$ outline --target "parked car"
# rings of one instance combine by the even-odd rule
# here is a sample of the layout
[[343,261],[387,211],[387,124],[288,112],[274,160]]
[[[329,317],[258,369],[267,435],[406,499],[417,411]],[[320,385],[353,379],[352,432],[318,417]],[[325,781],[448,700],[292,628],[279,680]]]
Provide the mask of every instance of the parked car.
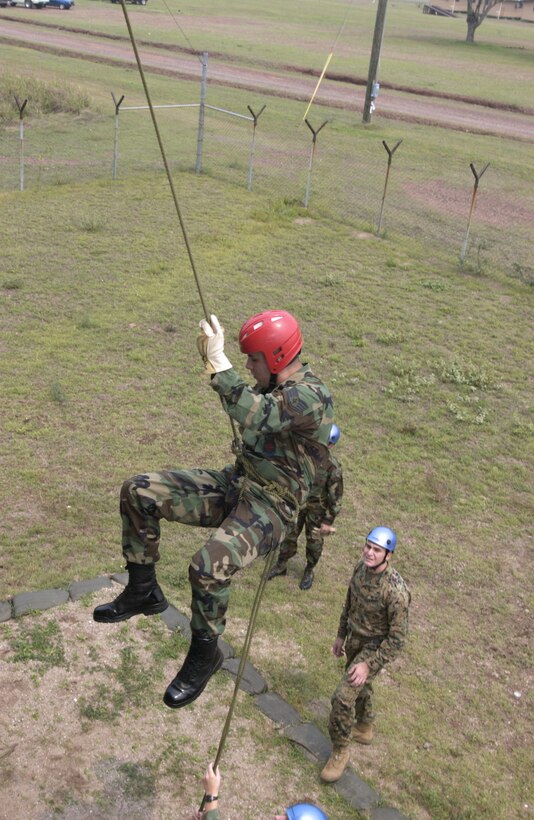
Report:
[[44,8],[48,4],[49,0],[0,0],[0,6],[6,7],[7,6],[23,6],[27,8]]
[[58,8],[61,10],[67,10],[75,5],[75,0],[48,0],[47,8]]

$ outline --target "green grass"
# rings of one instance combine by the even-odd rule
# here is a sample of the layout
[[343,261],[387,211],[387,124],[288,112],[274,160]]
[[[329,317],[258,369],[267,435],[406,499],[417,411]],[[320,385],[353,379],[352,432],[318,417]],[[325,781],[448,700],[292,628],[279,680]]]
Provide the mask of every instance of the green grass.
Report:
[[[330,52],[335,49],[329,71],[363,78],[367,75],[377,4],[358,0],[350,5],[330,0],[299,0],[290,4],[277,0],[260,6],[255,2],[226,0],[222,10],[219,0],[184,4],[174,0],[151,0],[149,8],[143,9],[127,6],[136,40],[142,43],[164,43],[170,46],[209,52],[215,55],[227,54],[240,64],[282,64],[321,71]],[[465,43],[467,28],[464,16],[452,20],[423,14],[421,6],[413,1],[390,4],[387,13],[380,68],[380,81],[403,85],[533,107],[524,94],[532,68],[532,49],[534,26],[518,22],[487,19],[477,31],[475,45]],[[104,33],[117,37],[127,36],[122,9],[118,4],[111,8],[108,0],[79,0],[74,11],[61,17],[47,14],[39,17],[39,22]]]
[[[522,754],[527,691],[526,610],[533,605],[524,576],[532,530],[529,486],[534,454],[531,381],[534,350],[527,322],[534,293],[519,282],[462,275],[417,244],[396,239],[360,243],[357,256],[350,228],[324,218],[299,226],[294,210],[214,180],[187,175],[179,180],[188,189],[187,216],[206,300],[227,325],[229,358],[243,370],[235,339],[241,320],[259,308],[280,302],[301,317],[307,357],[334,389],[347,491],[337,536],[329,541],[311,596],[296,591],[303,558],[295,559],[289,579],[269,584],[257,628],[260,645],[284,634],[296,656],[291,662],[276,641],[273,651],[251,656],[273,687],[326,730],[329,696],[341,671],[329,654],[348,576],[364,532],[377,521],[389,521],[399,532],[398,566],[413,590],[412,641],[403,659],[391,671],[391,683],[377,686],[380,746],[362,764],[365,774],[384,796],[412,816],[445,817],[488,805],[489,776],[515,769],[499,786],[503,817],[519,816],[528,778]],[[229,459],[230,428],[201,371],[193,337],[201,309],[182,247],[177,246],[174,220],[162,178],[142,175],[114,184],[91,183],[49,188],[24,198],[8,195],[13,221],[7,228],[7,250],[22,244],[18,289],[2,289],[4,354],[0,368],[6,396],[1,434],[10,499],[4,498],[3,596],[32,588],[57,587],[120,567],[117,495],[122,478],[148,468],[178,465],[224,465]],[[200,538],[195,529],[165,527],[159,575],[175,604],[188,611],[187,563]],[[255,567],[234,582],[227,638],[239,647],[238,627],[247,620],[261,567]],[[132,659],[124,655],[115,690],[87,701],[99,705],[86,719],[108,717],[122,708]],[[141,195],[151,206],[134,226],[123,219],[119,204]],[[45,214],[69,213],[68,241],[58,241]],[[88,233],[101,251],[83,241],[91,213],[106,214],[101,231]],[[516,750],[499,741],[512,727],[518,734]],[[209,201],[210,232],[199,230]],[[326,283],[324,259],[337,277]],[[387,265],[392,257],[404,260],[401,269]],[[513,690],[524,690],[523,701],[513,702]],[[228,238],[213,249],[213,235]],[[324,704],[317,719],[315,702]]]
[[11,640],[11,646],[13,653],[12,662],[25,662],[34,661],[40,676],[52,667],[65,665],[65,654],[60,631],[57,623],[51,621],[44,626],[38,624],[31,627],[23,627]]
[[[396,564],[413,590],[412,636],[405,654],[377,684],[378,742],[360,756],[361,773],[386,800],[413,818],[523,817],[528,796],[531,697],[529,693],[532,525],[532,470],[534,464],[532,290],[527,275],[512,277],[499,267],[464,269],[424,232],[388,230],[382,240],[355,237],[370,221],[358,208],[342,216],[317,199],[303,221],[300,200],[269,190],[248,191],[210,170],[199,177],[178,167],[175,176],[206,301],[226,325],[230,360],[245,374],[235,338],[242,320],[259,309],[280,304],[301,318],[306,357],[332,388],[342,437],[338,452],[345,469],[346,497],[336,536],[328,541],[311,594],[298,591],[303,555],[292,561],[289,577],[268,584],[251,658],[275,689],[326,731],[329,698],[341,671],[329,653],[350,572],[366,530],[380,521],[390,523],[400,535]],[[230,426],[203,375],[195,347],[196,323],[203,315],[149,127],[138,125],[136,149],[127,139],[120,178],[115,184],[101,168],[109,167],[109,86],[138,100],[141,96],[135,73],[72,61],[72,83],[87,88],[92,108],[82,124],[60,114],[40,122],[50,146],[68,160],[77,160],[81,133],[104,151],[99,173],[76,166],[77,180],[61,169],[24,193],[3,192],[3,270],[0,279],[0,376],[3,386],[0,448],[3,467],[0,598],[30,589],[62,586],[121,567],[117,498],[121,480],[144,469],[177,466],[222,466],[230,460]],[[395,123],[362,129],[339,112],[331,126],[342,146],[405,138],[394,160],[437,184],[461,185],[460,156],[493,161],[484,182],[490,192],[530,202],[529,161],[525,145],[481,137]],[[108,719],[125,706],[129,679],[147,680],[177,649],[154,634],[157,654],[144,665],[126,641],[113,688],[81,703],[87,721]],[[206,532],[166,526],[158,574],[173,604],[189,611],[188,561]],[[243,572],[234,585],[226,638],[239,648],[262,566]],[[51,83],[64,65],[63,59],[1,46],[12,72],[25,59],[24,72],[40,71]],[[150,78],[161,100],[198,93],[194,83],[178,89],[165,78]],[[298,107],[284,100],[273,100],[268,109],[282,133]],[[43,645],[43,636],[31,634],[19,651],[29,652]],[[237,103],[237,90],[218,89],[221,104]],[[283,58],[281,47],[270,44],[260,56]],[[490,20],[478,35],[495,38]],[[493,46],[475,51],[489,62]],[[510,48],[510,75],[519,55]],[[110,28],[117,9],[105,7]],[[289,23],[302,6],[289,6]],[[275,21],[279,6],[264,9]],[[401,5],[394,14],[416,14]],[[497,65],[505,40],[495,47]],[[183,766],[179,747],[172,760]],[[417,11],[420,26],[431,24]]]

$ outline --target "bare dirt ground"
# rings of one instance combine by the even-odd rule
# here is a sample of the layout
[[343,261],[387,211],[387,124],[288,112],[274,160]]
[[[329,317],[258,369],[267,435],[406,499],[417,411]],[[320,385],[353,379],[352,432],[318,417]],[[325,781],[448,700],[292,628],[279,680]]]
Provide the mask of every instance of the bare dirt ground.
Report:
[[[494,135],[534,142],[534,112],[522,113],[439,97],[409,93],[390,88],[382,88],[374,117],[392,118],[475,133]],[[69,30],[47,20],[28,21],[14,14],[15,9],[1,9],[0,14],[0,43],[6,43],[88,60],[126,66],[136,65],[133,51],[129,40],[97,36],[81,29]],[[211,84],[220,84],[305,101],[309,100],[316,84],[316,78],[282,67],[269,69],[235,65],[229,58],[210,55],[209,80]],[[200,80],[200,66],[198,56],[180,53],[157,44],[143,45],[140,51],[144,70],[194,80]],[[319,104],[362,111],[366,89],[345,79],[325,79],[321,85],[315,101]]]
[[[162,703],[162,693],[183,660],[187,645],[184,640],[169,658],[156,654],[173,639],[160,618],[136,618],[119,625],[104,625],[93,622],[92,607],[110,598],[110,589],[98,593],[89,601],[72,603],[0,625],[0,817],[12,820],[52,820],[59,817],[71,820],[127,818],[131,820],[189,820],[202,799],[201,777],[207,762],[214,759],[234,688],[233,678],[223,670],[217,674],[199,699],[184,710],[170,710]],[[277,727],[252,705],[252,697],[240,691],[223,758],[222,817],[237,820],[268,818],[290,803],[305,799],[321,805],[321,788],[315,763],[296,765],[289,741],[276,742]],[[337,820],[355,816],[349,807],[330,817]],[[267,736],[271,738],[267,746],[259,741]]]

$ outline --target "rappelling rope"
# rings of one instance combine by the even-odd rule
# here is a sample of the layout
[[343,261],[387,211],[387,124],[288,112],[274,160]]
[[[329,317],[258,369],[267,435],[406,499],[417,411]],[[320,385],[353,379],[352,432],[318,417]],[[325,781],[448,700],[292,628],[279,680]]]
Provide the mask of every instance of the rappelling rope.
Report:
[[130,22],[125,0],[121,0],[121,4],[127,27],[147,101],[155,131],[171,192],[181,228],[190,263],[206,320],[209,322],[209,316],[204,299],[202,290],[196,268],[188,235],[181,211],[162,140],[151,98],[132,28]]
[[301,121],[304,122],[312,105],[319,88],[334,54],[337,43],[345,27],[350,7],[352,4],[353,0],[352,0],[347,7],[344,18],[340,26],[323,69]]
[[[152,120],[175,207],[196,285],[206,320],[210,323],[210,317],[205,302],[196,268],[188,235],[181,211],[162,140],[134,35],[130,22],[125,0],[121,0],[121,5]],[[253,604],[235,683],[234,690],[214,764],[216,769],[222,754],[231,722],[240,685],[248,655],[254,629],[266,581],[271,568],[276,550],[271,550],[267,558]],[[276,482],[266,482],[245,455],[233,419],[229,416],[233,434],[233,450],[244,473],[244,484],[252,480],[261,485],[264,492],[287,502],[295,508],[295,516],[298,512],[298,502],[289,490]],[[203,811],[206,795],[203,796],[199,811]]]

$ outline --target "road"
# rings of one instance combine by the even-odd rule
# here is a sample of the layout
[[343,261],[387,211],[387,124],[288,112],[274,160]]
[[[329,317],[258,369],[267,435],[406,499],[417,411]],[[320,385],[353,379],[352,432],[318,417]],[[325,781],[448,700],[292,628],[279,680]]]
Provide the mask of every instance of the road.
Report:
[[[491,108],[482,105],[382,88],[374,116],[427,124],[460,131],[492,135],[534,143],[534,113],[521,113]],[[129,67],[136,64],[133,50],[128,38],[110,38],[82,31],[70,30],[49,23],[26,21],[14,17],[14,9],[1,9],[0,14],[0,44],[11,44],[69,57]],[[309,100],[317,82],[315,77],[304,75],[294,68],[282,67],[278,70],[239,65],[218,56],[210,58],[208,77],[211,85],[217,84],[304,101]],[[145,44],[139,47],[142,64],[146,71],[200,81],[201,69],[199,56],[179,52],[173,47],[157,47]],[[315,104],[363,112],[365,88],[350,82],[324,79],[315,100]]]

